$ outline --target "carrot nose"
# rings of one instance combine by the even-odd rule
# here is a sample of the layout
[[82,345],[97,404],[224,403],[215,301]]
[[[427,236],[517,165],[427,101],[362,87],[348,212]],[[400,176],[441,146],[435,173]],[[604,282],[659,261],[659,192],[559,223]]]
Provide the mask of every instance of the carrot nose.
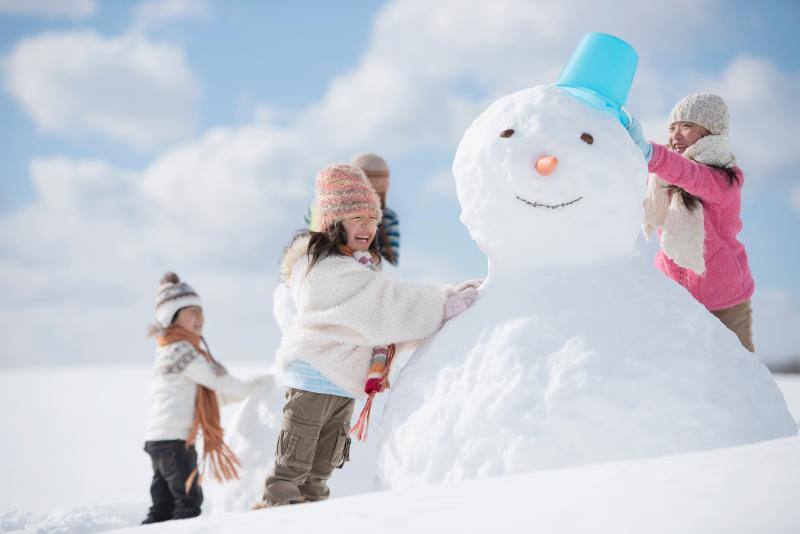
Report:
[[535,168],[537,172],[541,175],[546,176],[550,175],[556,168],[558,164],[558,158],[551,156],[542,156],[537,159],[535,164]]

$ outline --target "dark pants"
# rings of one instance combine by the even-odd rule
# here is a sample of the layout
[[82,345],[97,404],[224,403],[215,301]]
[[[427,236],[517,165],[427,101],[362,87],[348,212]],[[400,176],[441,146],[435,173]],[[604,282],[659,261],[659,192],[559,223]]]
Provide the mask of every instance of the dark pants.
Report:
[[193,482],[188,494],[185,489],[185,483],[192,472],[197,466],[197,454],[194,445],[187,448],[185,440],[166,440],[162,441],[146,441],[144,449],[151,458],[153,470],[153,478],[151,484],[150,491],[153,503],[143,524],[160,522],[172,519],[181,519],[195,517],[201,514],[200,506],[203,500],[202,490],[198,484],[197,477]]
[[335,468],[341,468],[349,458],[350,439],[348,434],[355,401],[349,398],[288,388],[286,394],[283,422],[276,447],[276,456],[274,470],[266,479],[263,499],[258,507],[262,507],[325,500],[331,495],[327,483]]

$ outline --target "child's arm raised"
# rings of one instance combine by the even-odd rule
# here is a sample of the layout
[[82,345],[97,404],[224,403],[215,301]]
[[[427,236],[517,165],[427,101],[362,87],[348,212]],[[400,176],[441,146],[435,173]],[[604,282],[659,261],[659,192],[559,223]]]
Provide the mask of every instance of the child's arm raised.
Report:
[[740,185],[736,182],[730,184],[727,174],[724,170],[714,168],[693,161],[656,143],[652,143],[652,155],[648,167],[649,171],[656,174],[663,180],[668,183],[679,187],[704,201],[720,205],[726,205],[735,198]]

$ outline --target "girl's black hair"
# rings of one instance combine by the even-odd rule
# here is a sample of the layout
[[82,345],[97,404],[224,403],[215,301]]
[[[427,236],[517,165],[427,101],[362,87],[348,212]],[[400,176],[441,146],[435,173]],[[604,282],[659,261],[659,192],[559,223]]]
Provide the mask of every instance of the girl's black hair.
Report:
[[[702,204],[701,199],[689,193],[684,189],[670,184],[668,187],[670,197],[676,193],[680,193],[684,204],[690,211],[694,210],[698,204]],[[727,174],[729,185],[729,187],[732,187],[734,183],[739,184],[739,177],[731,168],[712,165],[706,165],[712,168],[722,170]]]
[[[340,247],[346,246],[347,240],[347,234],[341,220],[332,227],[324,231],[318,232],[309,230],[301,233],[300,235],[310,235],[308,250],[309,264],[308,269],[309,271],[321,260],[329,256],[334,255],[345,256]],[[369,246],[369,250],[379,264],[381,259],[377,246],[377,240],[373,239]]]

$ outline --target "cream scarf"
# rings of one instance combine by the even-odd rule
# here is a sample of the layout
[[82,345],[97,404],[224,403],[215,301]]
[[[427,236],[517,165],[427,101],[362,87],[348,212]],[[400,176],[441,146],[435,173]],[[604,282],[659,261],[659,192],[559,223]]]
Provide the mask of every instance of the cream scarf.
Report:
[[[699,275],[705,273],[704,248],[705,235],[703,207],[701,202],[692,210],[687,209],[679,193],[670,194],[669,185],[656,175],[651,173],[648,178],[647,192],[644,205],[645,217],[642,227],[645,238],[649,240],[653,230],[660,228],[662,232],[660,237],[661,247],[667,257],[683,268],[687,268]],[[709,135],[702,138],[685,150],[683,156],[702,164],[729,168],[735,165],[735,156],[731,153],[727,135]]]

